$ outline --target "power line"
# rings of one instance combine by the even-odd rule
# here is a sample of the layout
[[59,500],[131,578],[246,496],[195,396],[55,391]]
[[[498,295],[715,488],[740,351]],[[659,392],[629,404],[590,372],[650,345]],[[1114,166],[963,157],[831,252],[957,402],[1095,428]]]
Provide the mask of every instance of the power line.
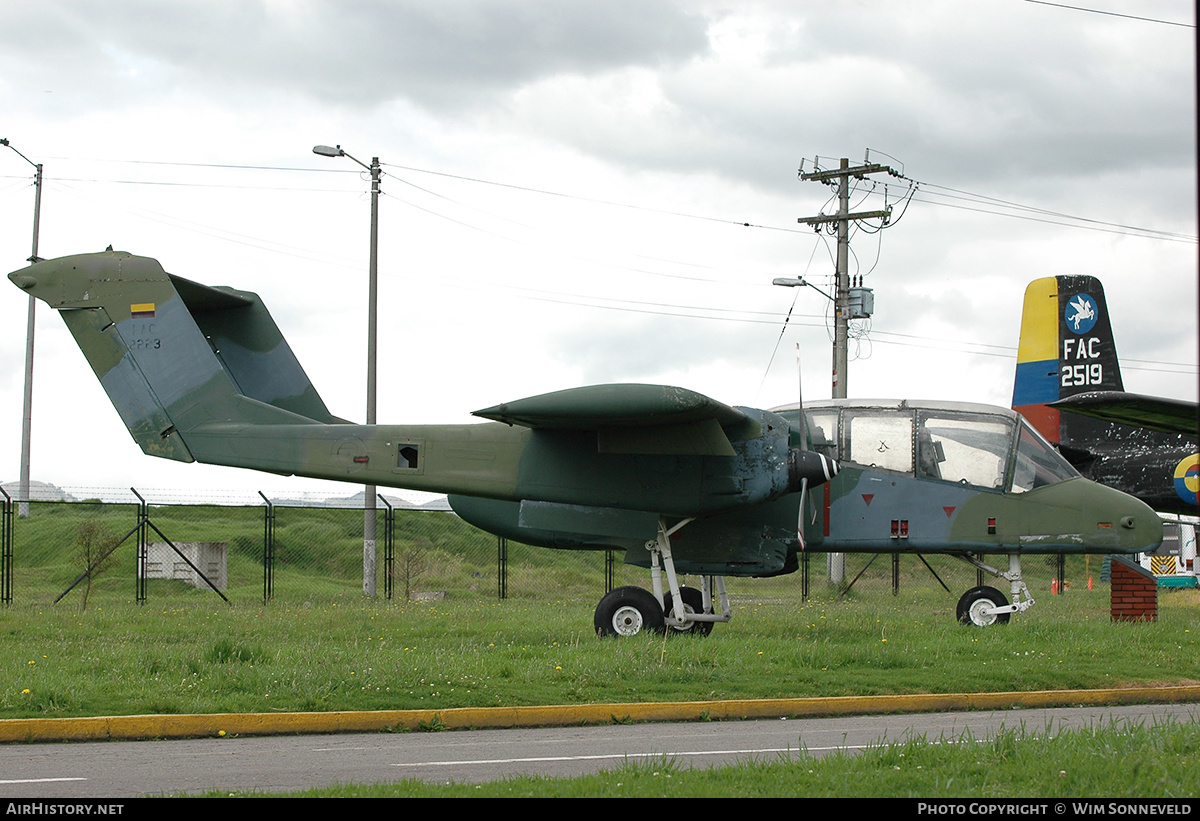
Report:
[[1195,24],[1184,23],[1160,19],[1120,13],[1096,9],[1049,2],[1045,0],[1025,0],[1031,3],[1090,13],[1135,20],[1189,28],[1196,28]]
[[413,167],[395,165],[390,167],[394,167],[409,171],[525,192],[620,208],[643,211],[665,215],[732,225],[737,226],[795,233],[801,233],[797,228],[763,225],[742,220],[694,214],[573,194],[526,186]]
[[[1125,235],[1179,242],[1196,242],[1198,237],[1154,229],[1116,223],[1039,208],[931,183],[915,181],[917,190],[930,194],[926,189],[939,189],[959,195],[968,201],[1050,217],[1046,218],[946,203],[917,196],[915,190],[907,192],[905,207],[913,200],[931,204],[1005,217]],[[385,168],[391,168],[558,198],[741,227],[790,233],[807,233],[804,229],[770,225],[725,217],[717,217],[610,200],[410,166],[384,164]],[[195,163],[174,161],[106,160],[106,162],[189,168],[216,168],[233,170],[274,171],[338,174],[360,173],[354,170],[285,166],[215,163]],[[56,178],[63,181],[127,185],[147,185],[242,190],[326,192],[332,190],[289,186],[255,186],[163,181],[86,179],[82,178]],[[392,178],[435,196],[442,196],[397,177]],[[893,223],[905,214],[903,210]]]
[[[1144,235],[1169,241],[1197,242],[1196,236],[1104,221],[1021,204],[997,198],[930,183],[920,183],[924,192],[939,196],[1024,212],[1034,216],[1028,216],[978,208],[969,208],[922,198],[917,201],[947,207],[953,207],[985,213],[1080,228],[1086,228],[1124,234]],[[945,194],[925,191],[930,188],[953,193]],[[1072,225],[1073,222],[1086,223],[1083,225]],[[1058,218],[1054,219],[1043,219],[1038,216]]]
[[[490,288],[504,291],[515,297],[535,301],[626,313],[749,324],[778,325],[782,319],[787,324],[816,328],[824,326],[822,322],[796,320],[821,320],[820,316],[794,313],[794,302],[788,312],[789,320],[777,312],[672,303],[618,299],[504,286],[473,284],[471,290]],[[230,242],[325,264],[331,263],[309,252],[297,253],[290,252],[267,240],[207,226],[185,227],[167,215],[139,209],[140,217]],[[962,339],[951,340],[885,331],[873,330],[874,343],[892,346],[911,347],[944,351],[948,344],[965,345]],[[1122,369],[1140,371],[1193,374],[1197,371],[1194,365],[1154,360],[1122,359]],[[984,343],[966,343],[972,348],[959,353],[1012,359],[1016,354],[1016,347]],[[58,190],[92,201],[69,186],[64,186]],[[651,273],[656,272],[631,269],[636,272]],[[344,260],[334,264],[345,265]]]
[[[933,195],[960,199],[987,207],[974,208],[926,199],[921,202],[1002,216],[1049,222],[1055,224],[1121,233],[1139,232],[1153,238],[1175,241],[1197,241],[1193,237],[1080,217],[930,183],[917,183],[923,189],[938,189],[950,193]],[[745,311],[697,306],[601,299],[608,303],[603,304],[578,295],[531,291],[524,294],[525,298],[610,310],[741,322],[775,324],[780,318],[770,319],[766,312]],[[407,166],[391,165],[392,168],[567,199],[739,226],[770,228],[732,219],[708,217],[560,192]],[[332,192],[338,189],[301,188],[288,186],[244,186],[166,181],[106,180],[91,178],[53,178],[52,183],[79,183],[163,186],[253,190]],[[359,173],[353,171],[277,166],[125,160],[119,161],[133,164],[246,170],[331,173]],[[232,234],[221,229],[202,226],[200,233],[273,252],[315,260],[315,255],[294,253],[269,246],[278,244],[246,235]],[[899,338],[878,340],[886,344],[927,347],[919,342],[929,342],[928,347],[936,347],[942,340],[910,336],[875,330],[875,336]],[[406,204],[457,224],[511,241],[518,241],[400,199]],[[389,174],[393,179],[424,193],[466,208],[478,209]],[[619,266],[636,273],[719,282],[701,277],[686,277],[625,266]],[[1178,367],[1177,363],[1145,362],[1140,369],[1133,359],[1122,363],[1132,369],[1155,370],[1151,366]],[[1009,352],[976,350],[972,353],[991,356],[1012,356]],[[166,215],[143,212],[143,216],[170,224]],[[992,210],[991,207],[1028,212],[1024,215]],[[1088,223],[1074,226],[1051,218]],[[23,186],[24,178],[14,179],[13,187]],[[796,229],[776,229],[807,233]],[[757,314],[760,318],[749,318]]]

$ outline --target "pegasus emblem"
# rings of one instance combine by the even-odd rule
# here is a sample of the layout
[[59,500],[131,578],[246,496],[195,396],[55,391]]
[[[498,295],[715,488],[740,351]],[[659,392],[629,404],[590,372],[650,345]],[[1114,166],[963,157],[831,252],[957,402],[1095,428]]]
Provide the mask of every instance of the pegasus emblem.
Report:
[[1074,300],[1069,303],[1070,307],[1076,311],[1067,317],[1067,321],[1071,323],[1074,331],[1079,332],[1081,324],[1085,321],[1095,318],[1095,311],[1094,304],[1084,295],[1081,294],[1076,296]]

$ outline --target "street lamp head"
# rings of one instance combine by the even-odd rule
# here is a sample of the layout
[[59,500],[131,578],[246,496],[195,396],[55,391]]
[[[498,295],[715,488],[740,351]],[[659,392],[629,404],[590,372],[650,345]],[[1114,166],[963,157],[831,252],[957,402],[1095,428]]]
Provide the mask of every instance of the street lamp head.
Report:
[[774,278],[772,284],[774,285],[788,287],[798,287],[807,286],[808,284],[803,278]]
[[6,138],[0,138],[0,146],[9,146],[10,144],[8,139]]
[[325,145],[317,145],[312,149],[314,154],[330,157],[338,157],[345,156],[345,152],[339,147],[341,146],[332,147]]

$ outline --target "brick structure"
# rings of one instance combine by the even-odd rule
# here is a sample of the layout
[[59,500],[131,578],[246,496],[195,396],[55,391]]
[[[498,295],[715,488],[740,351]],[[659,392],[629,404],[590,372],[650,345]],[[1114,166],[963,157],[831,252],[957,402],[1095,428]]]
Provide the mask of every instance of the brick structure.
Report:
[[1113,621],[1157,621],[1157,580],[1152,573],[1126,557],[1112,556],[1110,573],[1111,591],[1111,617]]

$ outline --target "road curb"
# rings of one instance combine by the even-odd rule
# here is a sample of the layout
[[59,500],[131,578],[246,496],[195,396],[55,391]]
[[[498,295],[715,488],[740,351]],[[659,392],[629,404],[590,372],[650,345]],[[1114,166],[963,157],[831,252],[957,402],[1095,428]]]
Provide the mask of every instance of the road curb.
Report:
[[1200,702],[1200,685],[1172,687],[961,694],[941,694],[652,703],[623,703],[511,707],[255,714],[250,713],[11,719],[0,720],[0,743],[214,737],[302,734],[611,724],[629,722],[717,720],[1035,708],[1070,706],[1102,706],[1128,704]]

